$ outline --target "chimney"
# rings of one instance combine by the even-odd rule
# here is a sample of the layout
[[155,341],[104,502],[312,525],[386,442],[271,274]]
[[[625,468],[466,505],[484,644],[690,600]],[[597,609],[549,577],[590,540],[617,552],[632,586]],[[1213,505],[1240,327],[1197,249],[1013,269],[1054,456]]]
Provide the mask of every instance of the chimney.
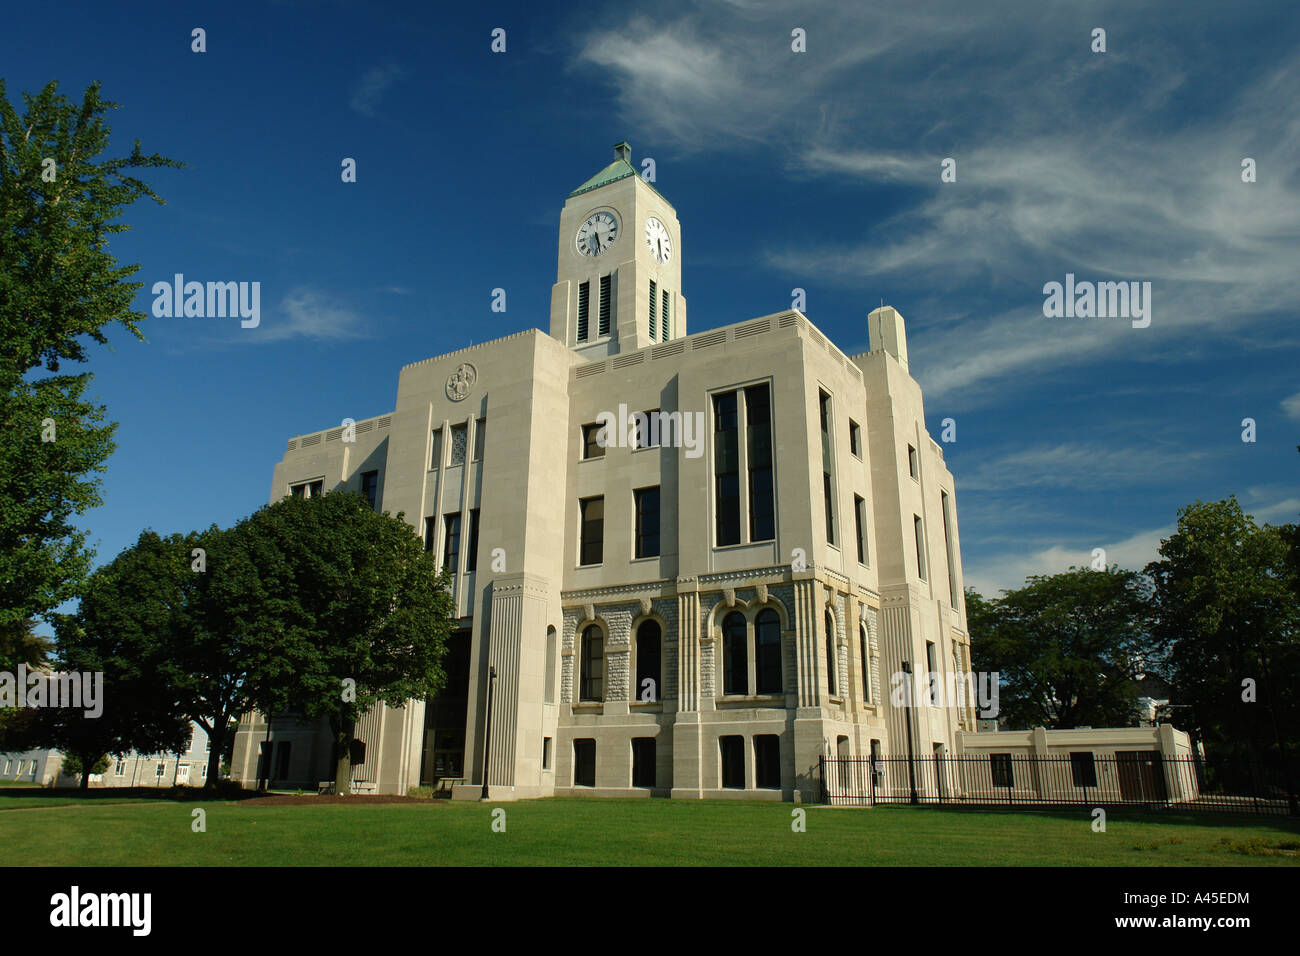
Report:
[[622,141],[614,146],[614,150],[616,159],[623,159],[631,164],[631,150],[630,146],[626,141]]
[[904,371],[908,371],[908,360],[904,319],[893,307],[883,306],[870,312],[868,318],[870,351],[875,352],[883,349],[898,360]]

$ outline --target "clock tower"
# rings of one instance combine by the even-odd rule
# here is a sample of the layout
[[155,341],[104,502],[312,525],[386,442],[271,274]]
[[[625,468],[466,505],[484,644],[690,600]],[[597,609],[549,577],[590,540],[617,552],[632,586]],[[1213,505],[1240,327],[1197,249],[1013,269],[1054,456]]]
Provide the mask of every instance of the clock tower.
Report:
[[615,160],[568,195],[560,217],[557,275],[551,298],[550,335],[593,360],[679,338],[686,334],[686,302],[681,292],[681,231],[674,208],[632,165],[630,145],[623,141],[614,147]]

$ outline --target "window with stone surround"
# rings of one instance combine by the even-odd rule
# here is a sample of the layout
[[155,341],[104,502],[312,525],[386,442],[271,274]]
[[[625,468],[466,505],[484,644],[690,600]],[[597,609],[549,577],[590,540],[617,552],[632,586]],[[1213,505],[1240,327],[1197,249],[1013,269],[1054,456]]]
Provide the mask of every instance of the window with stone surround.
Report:
[[738,612],[732,612],[725,617],[722,626],[724,665],[724,695],[749,695],[749,661],[747,641],[747,629],[744,616]]
[[591,738],[578,738],[573,740],[574,764],[574,786],[594,787],[596,776],[596,763],[595,740]]
[[781,784],[779,735],[774,734],[754,735],[753,741],[755,764],[755,788],[770,789],[779,789]]
[[721,763],[721,787],[727,789],[745,789],[745,780],[744,737],[736,735],[728,735],[719,737],[719,743]]
[[662,630],[658,622],[649,618],[637,626],[634,652],[636,657],[635,670],[636,678],[633,694],[634,701],[647,702],[658,701],[661,697],[662,678],[661,665]]
[[581,641],[580,680],[580,701],[603,702],[605,669],[604,654],[604,636],[599,626],[591,625],[584,630]]
[[631,739],[632,755],[632,787],[651,788],[655,786],[656,768],[656,739],[652,737],[639,737]]
[[466,457],[468,425],[463,424],[451,426],[451,465],[463,465]]
[[837,680],[837,665],[835,643],[836,637],[834,619],[828,610],[825,615],[825,641],[827,672],[827,683],[828,693],[833,696],[838,695]]

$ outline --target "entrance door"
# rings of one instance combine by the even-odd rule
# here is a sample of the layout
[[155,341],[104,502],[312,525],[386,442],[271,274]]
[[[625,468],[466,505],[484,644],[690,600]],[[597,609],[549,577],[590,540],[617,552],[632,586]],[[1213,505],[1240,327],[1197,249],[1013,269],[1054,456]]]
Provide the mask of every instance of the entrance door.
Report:
[[1137,802],[1149,802],[1164,801],[1167,797],[1164,780],[1161,754],[1150,751],[1121,751],[1116,754],[1122,800]]

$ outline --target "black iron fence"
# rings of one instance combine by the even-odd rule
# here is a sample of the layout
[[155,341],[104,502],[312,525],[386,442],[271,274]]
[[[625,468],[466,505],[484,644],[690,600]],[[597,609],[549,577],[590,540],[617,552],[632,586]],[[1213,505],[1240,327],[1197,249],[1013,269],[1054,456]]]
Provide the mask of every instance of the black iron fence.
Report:
[[820,757],[820,776],[823,802],[835,805],[913,804],[1000,807],[1107,806],[1123,805],[1149,808],[1300,816],[1300,767],[1236,761],[1209,762],[1190,756],[1166,757],[1155,751],[1123,751],[1106,754],[1083,752],[1044,756],[991,753],[952,756]]

